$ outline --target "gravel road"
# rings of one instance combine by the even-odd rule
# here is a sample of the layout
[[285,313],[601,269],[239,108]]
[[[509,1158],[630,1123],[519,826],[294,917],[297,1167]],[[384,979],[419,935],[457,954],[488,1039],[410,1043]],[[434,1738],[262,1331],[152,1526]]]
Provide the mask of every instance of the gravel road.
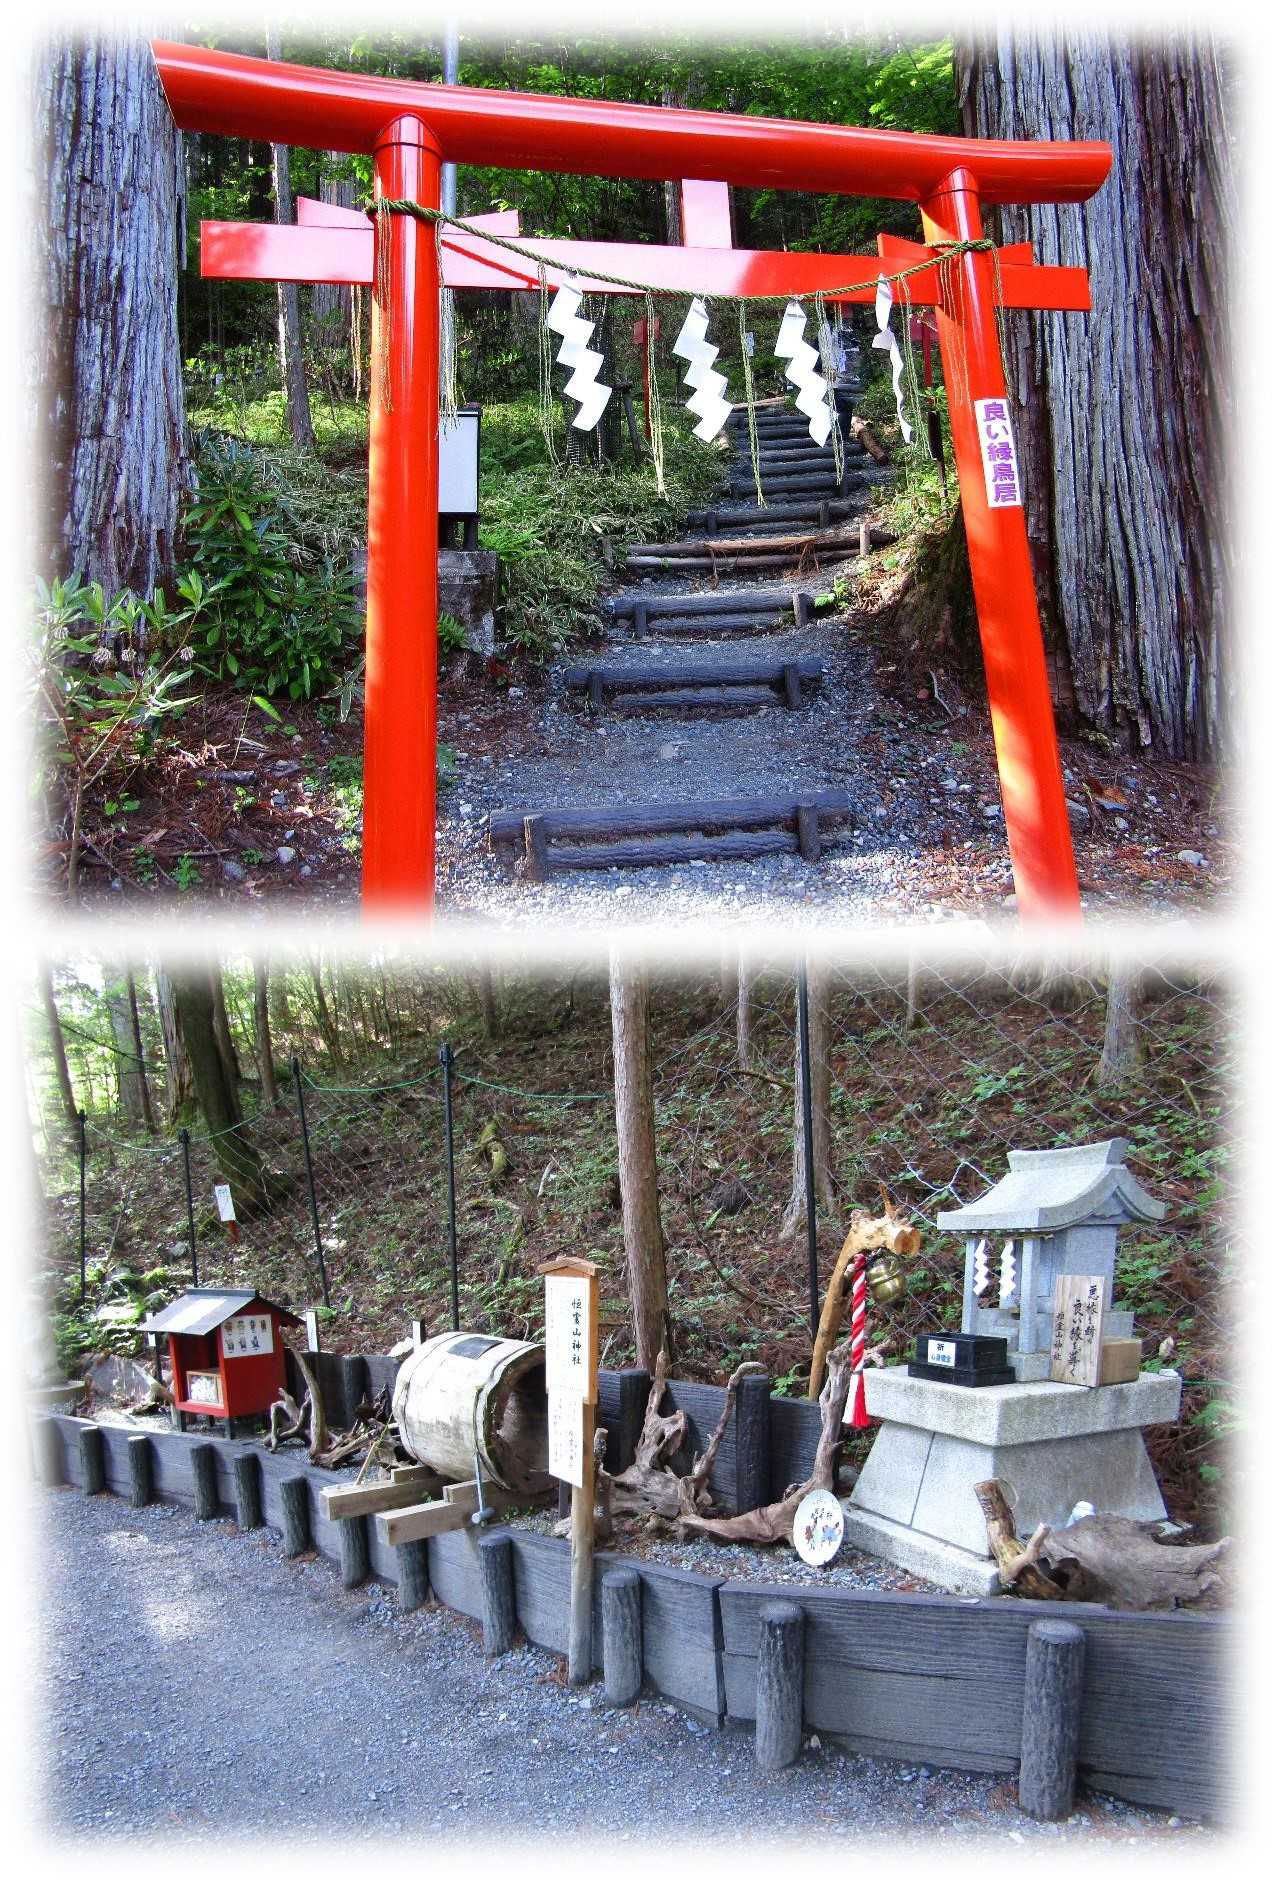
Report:
[[438,1607],[402,1616],[392,1593],[373,1585],[346,1593],[331,1565],[312,1559],[285,1560],[270,1532],[240,1535],[228,1519],[205,1524],[169,1505],[135,1512],[115,1498],[65,1490],[39,1494],[42,1524],[41,1603],[45,1620],[42,1824],[57,1838],[165,1837],[204,1845],[210,1833],[305,1840],[378,1833],[525,1842],[570,1831],[619,1843],[711,1841],[714,1851],[771,1840],[887,1839],[894,1850],[936,1837],[1049,1847],[1082,1842],[1099,1851],[1126,1844],[1182,1856],[1214,1835],[1181,1821],[1093,1796],[1062,1826],[1040,1826],[1017,1811],[1011,1782],[856,1758],[813,1743],[795,1768],[772,1776],[755,1771],[750,1735],[738,1729],[719,1734],[658,1701],[610,1711],[595,1688],[581,1696],[563,1689],[557,1657],[528,1647],[486,1662],[475,1626]]

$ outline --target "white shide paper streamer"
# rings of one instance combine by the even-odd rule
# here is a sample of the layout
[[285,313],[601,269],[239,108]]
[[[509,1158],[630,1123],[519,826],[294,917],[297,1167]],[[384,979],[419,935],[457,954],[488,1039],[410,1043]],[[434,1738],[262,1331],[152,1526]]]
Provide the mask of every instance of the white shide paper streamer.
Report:
[[796,389],[795,405],[808,418],[810,435],[817,445],[822,446],[827,442],[832,426],[832,416],[829,405],[829,388],[821,370],[819,352],[803,339],[807,315],[798,300],[788,302],[774,346],[775,357],[785,360],[785,376]]
[[879,331],[873,338],[872,345],[874,349],[886,351],[890,359],[898,419],[905,442],[912,443],[913,429],[906,415],[903,388],[903,359],[898,340],[890,325],[893,297],[891,285],[883,277],[879,277],[875,302],[875,316]]
[[694,429],[695,435],[707,443],[717,436],[732,411],[731,403],[724,397],[728,384],[726,376],[712,368],[720,350],[707,341],[708,315],[703,301],[697,297],[692,301],[684,322],[672,349],[674,355],[688,362],[683,382],[693,390],[686,407],[699,420]]
[[587,346],[596,323],[580,317],[579,310],[584,296],[574,283],[564,283],[557,291],[547,316],[547,327],[563,337],[556,363],[573,369],[563,392],[579,405],[572,426],[587,432],[598,424],[613,389],[596,378],[604,360],[603,355]]

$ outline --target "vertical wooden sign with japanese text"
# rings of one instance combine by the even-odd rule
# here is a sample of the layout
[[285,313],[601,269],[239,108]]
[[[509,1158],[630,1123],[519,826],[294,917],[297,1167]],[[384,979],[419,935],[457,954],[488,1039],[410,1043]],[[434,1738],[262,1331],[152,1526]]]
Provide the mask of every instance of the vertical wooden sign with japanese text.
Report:
[[550,1474],[572,1485],[571,1536],[571,1609],[568,1674],[571,1685],[584,1684],[592,1674],[592,1570],[594,1531],[594,1409],[597,1397],[598,1291],[597,1266],[579,1258],[562,1258],[540,1268],[545,1278],[545,1349],[548,1408],[548,1467]]
[[1050,1379],[1054,1382],[1089,1387],[1097,1386],[1101,1367],[1104,1312],[1104,1277],[1063,1274],[1056,1279],[1052,1314]]

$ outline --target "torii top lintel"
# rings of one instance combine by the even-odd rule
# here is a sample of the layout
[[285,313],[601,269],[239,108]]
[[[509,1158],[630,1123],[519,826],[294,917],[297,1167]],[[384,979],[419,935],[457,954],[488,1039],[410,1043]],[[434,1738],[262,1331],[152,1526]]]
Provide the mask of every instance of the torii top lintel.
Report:
[[1102,186],[1112,163],[1111,147],[1101,142],[1016,142],[970,139],[431,84],[305,67],[159,40],[152,47],[167,100],[180,129],[300,146],[371,154],[395,119],[408,114],[427,126],[445,159],[462,163],[651,179],[710,177],[743,187],[778,188],[925,201],[959,168],[971,179],[982,203],[1084,202]]

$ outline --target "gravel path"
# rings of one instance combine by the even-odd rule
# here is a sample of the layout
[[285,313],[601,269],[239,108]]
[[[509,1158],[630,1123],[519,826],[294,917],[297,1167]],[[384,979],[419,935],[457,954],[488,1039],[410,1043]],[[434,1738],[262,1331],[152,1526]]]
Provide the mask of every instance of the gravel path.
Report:
[[620,1842],[711,1840],[715,1848],[767,1840],[873,1839],[918,1846],[933,1836],[1029,1845],[1154,1846],[1166,1855],[1216,1841],[1202,1828],[1094,1796],[1062,1826],[1041,1826],[1017,1812],[1011,1782],[849,1757],[815,1744],[789,1772],[758,1775],[746,1732],[717,1733],[657,1701],[619,1712],[606,1709],[597,1687],[580,1696],[562,1688],[557,1657],[528,1647],[486,1662],[473,1625],[439,1608],[402,1616],[392,1594],[374,1585],[345,1593],[332,1567],[315,1559],[284,1560],[272,1534],[239,1535],[228,1520],[204,1524],[170,1505],[134,1512],[116,1498],[63,1491],[39,1494],[44,1541],[40,1600],[45,1622],[44,1825],[58,1838],[161,1836],[204,1845],[210,1833],[308,1839],[373,1832],[445,1839],[559,1839],[567,1830]]

